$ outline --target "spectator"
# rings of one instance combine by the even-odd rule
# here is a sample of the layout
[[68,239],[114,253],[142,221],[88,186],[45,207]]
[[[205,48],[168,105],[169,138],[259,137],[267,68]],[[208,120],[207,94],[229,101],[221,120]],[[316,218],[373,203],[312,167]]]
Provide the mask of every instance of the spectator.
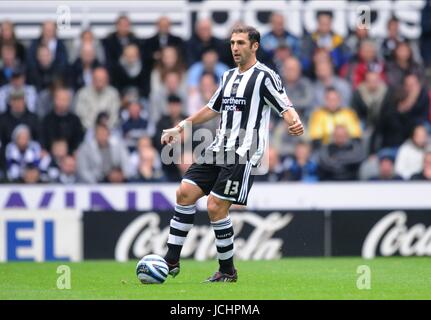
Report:
[[20,63],[16,56],[16,50],[14,46],[10,45],[2,45],[0,51],[1,56],[0,57],[0,87],[6,84],[11,80],[13,72],[16,68],[20,66]]
[[[57,26],[56,22],[52,21],[46,21],[42,23],[41,30],[42,28],[41,35],[38,39],[33,40],[30,45],[27,56],[27,66],[32,70],[37,68],[41,63],[39,56],[40,55],[39,51],[41,47],[45,48],[49,51],[50,63],[51,64],[60,70],[66,68],[68,63],[68,56],[66,47],[62,40],[57,37]],[[45,56],[49,54],[44,53]]]
[[139,45],[140,41],[138,39],[131,30],[131,22],[128,16],[122,14],[117,18],[115,26],[116,30],[110,34],[104,39],[102,41],[103,46],[105,51],[106,63],[109,69],[113,68],[119,61],[120,57],[123,53],[125,47],[131,44]]
[[302,51],[302,63],[305,69],[308,69],[310,62],[310,57],[312,57],[314,51],[318,48],[325,48],[330,54],[336,70],[338,71],[344,63],[346,63],[348,59],[348,53],[343,42],[345,40],[340,36],[332,31],[332,12],[319,12],[317,16],[317,30],[309,35],[304,39]]
[[83,87],[92,85],[92,78],[94,69],[102,65],[96,57],[96,53],[93,45],[89,43],[83,43],[80,48],[79,56],[77,58],[73,63],[71,67],[71,82],[74,90],[76,91]]
[[24,67],[18,66],[12,71],[10,82],[6,84],[0,88],[0,113],[4,113],[8,108],[8,102],[11,92],[16,91],[23,91],[26,105],[29,111],[36,112],[36,102],[38,98],[38,95],[34,86],[26,84],[26,79]]
[[63,184],[67,184],[69,185],[74,184],[80,182],[78,178],[77,171],[76,159],[72,156],[67,156],[63,158],[62,159],[60,163],[60,174],[56,182]]
[[54,109],[43,118],[42,123],[42,144],[45,150],[50,150],[52,145],[53,141],[62,138],[66,140],[69,147],[69,154],[72,154],[76,150],[83,139],[84,135],[84,130],[79,117],[70,111],[70,107],[72,98],[70,92],[67,88],[57,88],[54,94]]
[[153,36],[145,41],[144,44],[145,50],[143,50],[145,57],[145,61],[152,69],[156,62],[160,60],[161,56],[161,52],[163,48],[170,47],[175,47],[179,54],[181,59],[183,59],[185,54],[185,46],[184,42],[181,38],[176,36],[171,33],[171,22],[168,16],[163,16],[158,19],[157,24],[157,33]]
[[345,45],[349,53],[349,56],[350,60],[357,60],[358,58],[357,54],[358,54],[360,47],[362,42],[370,40],[369,32],[368,31],[368,27],[363,25],[358,24],[354,32],[346,38],[345,43]]
[[344,106],[350,105],[352,93],[351,85],[345,80],[333,74],[333,68],[331,64],[327,62],[319,62],[316,66],[315,73],[316,71],[316,80],[313,86],[314,94],[314,98],[313,107],[315,107],[323,105],[325,101],[325,92],[328,87],[334,87],[341,96],[341,104]]
[[25,63],[26,57],[26,51],[25,47],[16,37],[14,28],[14,24],[8,20],[4,20],[0,25],[0,52],[3,46],[12,46],[15,48],[16,56],[19,60],[20,63]]
[[153,122],[149,118],[147,110],[143,109],[141,105],[138,101],[131,101],[128,106],[128,110],[127,119],[122,123],[121,128],[124,141],[130,153],[136,150],[137,144],[139,138],[144,135],[152,137],[155,132],[155,127]]
[[158,165],[157,160],[159,160],[156,150],[153,148],[146,148],[145,152],[139,151],[138,163],[137,168],[137,173],[133,177],[131,181],[134,182],[165,182],[166,180],[165,176],[164,176],[163,172]]
[[286,30],[285,25],[284,16],[280,13],[273,12],[270,19],[271,25],[271,31],[262,36],[261,43],[261,48],[265,53],[268,60],[273,59],[276,49],[282,46],[287,46],[295,57],[299,58],[301,54],[301,44],[299,39],[295,36]]
[[385,83],[377,72],[369,71],[365,75],[365,79],[363,83],[358,86],[358,88],[354,91],[352,99],[352,107],[359,117],[362,123],[362,127],[371,132],[376,127],[383,102],[387,94],[388,89]]
[[273,122],[273,128],[274,129],[270,130],[271,144],[273,147],[277,149],[281,157],[293,156],[296,142],[297,138],[293,136],[288,133],[288,124],[284,121],[279,121],[277,122]]
[[318,172],[318,167],[317,163],[311,156],[311,146],[308,142],[299,141],[295,146],[294,157],[289,157],[284,161],[283,165],[286,171],[283,180],[294,181],[311,182],[319,181]]
[[27,71],[28,73],[27,77],[28,79],[28,83],[34,85],[39,93],[41,90],[48,88],[55,79],[61,77],[65,80],[69,77],[65,74],[66,68],[61,66],[60,64],[56,64],[54,60],[51,52],[48,47],[44,45],[40,45],[37,49],[37,54],[35,63],[31,65]]
[[84,87],[79,90],[76,95],[76,113],[79,117],[83,126],[87,129],[91,128],[95,122],[97,116],[100,112],[104,111],[109,114],[109,127],[112,128],[117,124],[119,115],[120,101],[120,96],[117,89],[109,85],[109,78],[107,70],[101,66],[93,70],[93,78],[92,85],[88,87]]
[[72,63],[81,57],[82,59],[82,50],[85,45],[87,47],[86,51],[91,51],[87,48],[92,48],[91,52],[92,51],[94,56],[94,60],[98,61],[101,64],[105,64],[106,60],[105,53],[102,43],[95,37],[91,29],[86,29],[81,32],[80,37],[74,40],[72,52],[70,56],[70,62]]
[[412,175],[422,170],[423,162],[423,158],[425,154],[425,149],[428,143],[428,139],[429,139],[427,131],[425,127],[421,125],[417,125],[414,129],[410,139],[404,142],[399,149],[395,162],[395,169],[396,173],[406,180],[410,179]]
[[254,181],[269,182],[277,182],[281,181],[285,172],[278,152],[274,147],[269,146],[267,150],[267,156],[263,158],[262,168],[268,172],[262,172],[262,174],[259,174],[254,177]]
[[365,74],[369,71],[373,71],[379,74],[383,80],[385,80],[384,63],[377,58],[377,54],[376,47],[373,41],[369,40],[361,42],[358,54],[358,60],[353,60],[347,64],[344,65],[340,71],[340,75],[350,83],[351,83],[355,90],[365,79]]
[[379,152],[379,164],[378,175],[370,178],[369,180],[372,181],[402,181],[403,179],[402,177],[397,174],[396,173],[394,169],[394,162],[395,160],[392,154],[392,153]]
[[361,162],[364,158],[364,151],[360,141],[350,139],[348,128],[343,125],[336,125],[333,134],[333,142],[320,148],[318,163],[319,179],[323,181],[346,181],[357,180],[358,176],[358,170]]
[[10,141],[10,139],[14,130],[18,125],[22,124],[26,125],[29,129],[32,137],[37,141],[39,138],[40,126],[39,121],[36,115],[28,110],[25,103],[25,94],[23,90],[15,90],[10,92],[9,99],[9,103],[10,107],[6,113],[0,115],[0,131],[1,145],[6,146]]
[[340,100],[340,96],[337,90],[330,86],[326,91],[325,96],[325,102],[324,106],[317,109],[311,114],[308,127],[310,131],[309,134],[315,148],[317,148],[322,144],[327,144],[329,143],[335,129],[336,125],[341,125],[345,126],[351,138],[356,139],[360,139],[362,136],[362,132],[359,119],[355,111],[348,107],[342,107]]
[[421,56],[423,60],[426,70],[427,77],[430,84],[431,84],[431,1],[427,0],[424,7],[422,10],[421,15],[421,29],[422,31],[420,37],[420,48]]
[[313,102],[314,96],[312,83],[305,77],[302,76],[301,64],[297,58],[292,57],[285,60],[283,66],[282,79],[286,88],[288,88],[289,98],[294,102],[295,108],[299,113],[303,122],[306,123],[311,112],[313,107]]
[[[49,113],[54,109],[54,94],[57,89],[62,88],[68,88],[72,97],[74,97],[74,93],[72,89],[67,87],[67,84],[63,78],[59,77],[54,79],[53,80],[49,87],[41,91],[38,95],[36,102],[36,112],[39,118],[42,119]],[[74,104],[72,102],[72,107]]]
[[162,163],[159,154],[153,145],[152,138],[148,136],[144,135],[138,139],[136,149],[130,155],[130,165],[133,177],[138,175],[138,169],[140,160],[144,155],[146,153],[150,150],[154,150],[156,151],[153,165],[155,170],[161,170]]
[[52,182],[57,182],[59,178],[61,170],[60,168],[62,160],[68,155],[69,151],[69,147],[67,141],[63,138],[58,138],[53,140],[51,144],[51,148],[49,149],[49,153],[47,152],[43,154],[40,162],[40,181],[49,183]]
[[195,63],[201,61],[203,54],[207,48],[213,48],[217,52],[219,57],[223,57],[224,54],[226,54],[222,49],[222,41],[212,35],[212,23],[210,19],[202,19],[196,22],[195,31],[190,40],[186,44],[186,51],[187,63],[189,67]]
[[91,183],[108,182],[115,183],[124,182],[130,176],[129,171],[129,156],[126,148],[121,140],[117,139],[110,139],[110,131],[109,127],[101,123],[96,126],[94,136],[92,140],[86,141],[80,145],[77,154],[77,165],[78,177],[85,183]]
[[417,181],[421,180],[426,181],[430,181],[431,179],[431,150],[427,150],[424,156],[423,161],[423,169],[419,172],[415,174],[411,177],[411,180]]
[[397,91],[390,90],[387,96],[383,103],[377,126],[372,138],[371,145],[371,152],[373,153],[382,148],[392,148],[396,149],[409,137],[415,126],[422,124],[427,121],[428,117],[429,99],[427,91],[421,84],[417,76],[413,74],[407,76],[404,80],[402,89]]
[[387,63],[386,70],[388,85],[398,89],[401,87],[405,77],[409,74],[413,73],[417,75],[422,81],[423,77],[422,67],[418,63],[414,61],[412,49],[407,42],[399,42],[395,48],[393,54],[393,58]]
[[219,57],[217,51],[213,48],[209,47],[204,50],[202,54],[202,60],[194,63],[189,69],[188,76],[187,84],[189,88],[189,93],[197,90],[199,85],[200,79],[204,73],[212,73],[218,79],[222,79],[224,72],[228,70],[228,66],[220,62],[219,61]]
[[316,73],[316,66],[321,63],[326,63],[330,66],[333,71],[334,67],[330,54],[326,49],[322,48],[317,48],[313,53],[312,57],[311,58],[311,63],[307,66],[306,66],[302,63],[301,63],[304,73],[307,77],[313,81],[316,81],[317,78]]
[[380,51],[385,61],[387,62],[391,61],[394,57],[394,52],[397,45],[405,40],[401,35],[399,31],[399,20],[394,16],[389,19],[387,26],[387,35],[383,40],[380,46]]
[[[12,141],[6,145],[6,151],[7,176],[10,182],[17,182],[21,180],[27,181],[26,178],[30,178],[35,175],[34,170],[28,170],[31,172],[27,172],[26,168],[38,168],[41,157],[41,149],[39,143],[32,140],[30,128],[25,125],[18,125],[14,130],[12,134]],[[25,174],[29,175],[31,177],[25,177]]]
[[134,44],[130,44],[125,47],[118,63],[112,69],[111,77],[113,86],[121,92],[125,89],[131,87],[136,87],[139,91],[140,98],[148,99],[150,88],[150,71],[148,67],[143,64],[140,55],[139,47]]

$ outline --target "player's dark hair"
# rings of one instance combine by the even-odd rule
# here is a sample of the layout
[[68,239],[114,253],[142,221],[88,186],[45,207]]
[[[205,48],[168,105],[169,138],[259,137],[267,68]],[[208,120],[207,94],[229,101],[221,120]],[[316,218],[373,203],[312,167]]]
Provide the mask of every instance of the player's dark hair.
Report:
[[237,25],[239,26],[234,27],[231,34],[238,33],[247,33],[250,43],[252,44],[256,42],[259,44],[260,44],[260,34],[258,30],[256,28],[249,26],[241,25]]

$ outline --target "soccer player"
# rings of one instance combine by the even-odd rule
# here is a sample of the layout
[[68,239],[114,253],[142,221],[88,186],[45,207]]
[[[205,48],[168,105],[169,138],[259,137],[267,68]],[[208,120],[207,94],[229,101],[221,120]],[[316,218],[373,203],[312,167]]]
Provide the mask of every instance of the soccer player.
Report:
[[260,44],[260,34],[255,28],[248,26],[237,26],[232,31],[230,43],[233,57],[237,67],[225,72],[220,82],[219,87],[207,105],[180,123],[176,127],[164,130],[161,139],[162,144],[171,145],[177,141],[186,126],[204,123],[216,117],[221,116],[219,128],[214,140],[201,156],[205,157],[206,161],[197,161],[189,167],[176,193],[175,213],[170,223],[170,234],[167,242],[168,250],[165,259],[169,267],[169,274],[176,277],[180,270],[180,253],[188,232],[192,228],[196,209],[196,201],[205,195],[208,195],[207,206],[209,217],[215,233],[219,270],[206,282],[236,282],[238,277],[233,261],[234,251],[233,243],[234,232],[228,212],[232,204],[246,205],[248,194],[253,182],[252,169],[259,165],[264,152],[269,129],[270,109],[274,109],[288,124],[288,131],[291,135],[298,136],[303,134],[304,128],[298,115],[289,99],[278,75],[255,58]]

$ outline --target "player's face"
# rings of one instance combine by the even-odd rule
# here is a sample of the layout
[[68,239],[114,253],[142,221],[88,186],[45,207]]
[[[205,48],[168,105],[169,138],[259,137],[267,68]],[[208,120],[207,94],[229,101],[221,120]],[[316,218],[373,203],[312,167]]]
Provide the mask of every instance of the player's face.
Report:
[[249,62],[251,58],[255,56],[258,44],[254,42],[252,46],[249,39],[247,33],[234,33],[231,37],[231,49],[234,61],[237,65],[244,65]]

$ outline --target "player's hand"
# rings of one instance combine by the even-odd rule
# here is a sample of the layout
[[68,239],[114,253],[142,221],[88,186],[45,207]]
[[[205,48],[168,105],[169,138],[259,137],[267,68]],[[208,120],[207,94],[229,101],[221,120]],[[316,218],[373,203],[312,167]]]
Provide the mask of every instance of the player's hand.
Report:
[[299,136],[303,134],[304,132],[304,128],[302,122],[295,118],[292,123],[288,127],[288,131],[290,135]]
[[175,128],[166,129],[162,131],[161,142],[162,145],[168,144],[170,146],[178,141],[180,137],[181,132],[181,128],[177,127],[173,127]]

